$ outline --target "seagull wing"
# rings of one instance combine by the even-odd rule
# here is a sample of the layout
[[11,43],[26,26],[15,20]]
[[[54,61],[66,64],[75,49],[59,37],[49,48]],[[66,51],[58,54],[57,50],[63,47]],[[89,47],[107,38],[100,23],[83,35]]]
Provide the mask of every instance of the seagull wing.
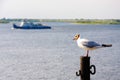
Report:
[[84,41],[83,40],[82,45],[89,48],[93,48],[96,47],[101,46],[101,45],[93,41]]

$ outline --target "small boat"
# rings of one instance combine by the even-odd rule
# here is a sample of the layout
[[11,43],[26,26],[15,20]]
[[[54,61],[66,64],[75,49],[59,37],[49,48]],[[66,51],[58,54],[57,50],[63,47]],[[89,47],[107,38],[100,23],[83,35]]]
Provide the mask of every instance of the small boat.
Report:
[[51,27],[49,26],[44,25],[40,24],[35,24],[31,22],[29,22],[25,20],[23,20],[19,26],[15,24],[13,24],[13,29],[51,29]]

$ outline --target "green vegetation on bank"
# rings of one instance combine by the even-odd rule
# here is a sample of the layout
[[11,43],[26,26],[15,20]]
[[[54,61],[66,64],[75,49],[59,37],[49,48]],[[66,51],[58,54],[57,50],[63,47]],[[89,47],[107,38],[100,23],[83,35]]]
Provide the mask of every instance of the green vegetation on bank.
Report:
[[[28,21],[35,22],[66,22],[80,24],[120,24],[120,19],[27,19]],[[2,18],[4,19],[0,19],[0,23],[8,23],[13,21],[17,21],[19,22],[24,19],[8,19]]]
[[9,23],[9,21],[3,18],[4,19],[0,19],[0,23]]
[[120,24],[120,20],[118,19],[76,19],[76,22],[74,23],[85,24]]
[[50,22],[66,22],[80,24],[120,24],[120,19],[41,19],[41,21]]

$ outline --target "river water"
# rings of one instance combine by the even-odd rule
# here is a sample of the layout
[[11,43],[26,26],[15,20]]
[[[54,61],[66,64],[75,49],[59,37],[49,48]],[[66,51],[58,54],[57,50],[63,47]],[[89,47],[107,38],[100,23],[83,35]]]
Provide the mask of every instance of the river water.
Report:
[[91,75],[91,80],[120,80],[120,29],[120,25],[83,25],[67,23],[53,22],[44,22],[42,23],[47,25],[52,26],[52,29],[36,30],[19,30],[14,29],[14,30],[11,29],[12,25],[12,23],[6,24],[0,24],[0,80],[79,80],[79,76],[78,78],[75,73],[79,70],[79,63],[80,65],[79,57],[84,55],[85,51],[79,48],[78,47],[75,41],[72,40],[75,34],[79,33],[81,34],[81,38],[86,38],[101,43],[106,43],[114,45],[110,48],[104,48],[92,51],[90,51],[91,61],[91,66],[92,64],[96,65],[96,67],[97,71],[95,75]]

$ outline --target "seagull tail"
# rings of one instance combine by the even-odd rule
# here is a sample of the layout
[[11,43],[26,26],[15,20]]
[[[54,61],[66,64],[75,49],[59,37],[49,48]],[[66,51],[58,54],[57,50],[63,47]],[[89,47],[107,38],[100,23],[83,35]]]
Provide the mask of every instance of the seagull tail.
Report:
[[102,47],[112,47],[112,44],[102,44]]

